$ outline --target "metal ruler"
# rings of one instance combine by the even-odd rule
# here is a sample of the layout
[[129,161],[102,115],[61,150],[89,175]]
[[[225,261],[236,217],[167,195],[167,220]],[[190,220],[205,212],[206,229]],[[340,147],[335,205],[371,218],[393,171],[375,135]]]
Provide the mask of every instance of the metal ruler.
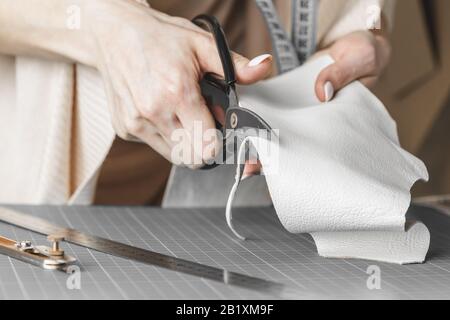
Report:
[[42,234],[48,235],[52,234],[64,237],[65,241],[97,251],[123,258],[195,276],[225,284],[258,291],[264,294],[286,299],[309,299],[314,297],[314,294],[302,292],[296,288],[282,284],[238,273],[232,272],[222,269],[201,264],[167,255],[132,246],[97,236],[85,234],[77,230],[56,225],[44,219],[10,209],[6,208],[0,208],[0,221],[25,229]]

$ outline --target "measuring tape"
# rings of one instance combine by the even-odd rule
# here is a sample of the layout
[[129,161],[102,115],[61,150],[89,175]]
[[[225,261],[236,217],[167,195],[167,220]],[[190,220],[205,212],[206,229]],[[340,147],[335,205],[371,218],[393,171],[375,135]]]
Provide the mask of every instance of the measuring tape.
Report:
[[278,69],[280,74],[284,73],[296,68],[301,65],[314,53],[316,44],[316,22],[317,0],[292,0],[292,35],[290,40],[281,24],[272,0],[255,0],[257,5],[266,21],[272,41],[273,49],[277,64]]
[[[235,286],[257,291],[264,294],[287,299],[299,299],[312,298],[313,294],[300,291],[296,288],[282,284],[222,269],[190,261],[132,246],[97,236],[85,234],[77,230],[56,225],[44,219],[6,208],[0,208],[0,221],[28,230],[45,235],[57,235],[66,241],[87,248],[115,256],[136,261],[142,263],[160,267],[174,271],[195,276],[229,285]],[[11,255],[6,252],[0,252],[16,258],[18,257]],[[28,262],[24,259],[20,260]]]
[[308,58],[315,52],[316,46],[316,24],[317,8],[318,0],[293,0],[293,7],[292,11],[293,15],[292,20],[292,42],[297,53],[300,64],[305,63]]
[[286,33],[281,24],[272,0],[255,0],[260,10],[266,21],[272,41],[273,49],[277,64],[278,69],[280,73],[284,73],[298,67],[300,64],[297,57],[296,52],[291,42],[287,37]]

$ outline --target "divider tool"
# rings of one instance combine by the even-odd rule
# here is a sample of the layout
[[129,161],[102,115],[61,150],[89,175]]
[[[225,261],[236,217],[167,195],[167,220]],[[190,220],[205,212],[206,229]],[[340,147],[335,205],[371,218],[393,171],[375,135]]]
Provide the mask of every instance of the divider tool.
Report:
[[28,263],[41,267],[45,269],[66,271],[67,267],[76,263],[76,259],[73,257],[65,254],[63,250],[61,250],[59,245],[64,239],[63,237],[56,235],[49,235],[47,239],[52,243],[52,247],[40,245],[37,246],[33,245],[31,241],[27,240],[16,241],[0,236],[0,253],[22,261]]

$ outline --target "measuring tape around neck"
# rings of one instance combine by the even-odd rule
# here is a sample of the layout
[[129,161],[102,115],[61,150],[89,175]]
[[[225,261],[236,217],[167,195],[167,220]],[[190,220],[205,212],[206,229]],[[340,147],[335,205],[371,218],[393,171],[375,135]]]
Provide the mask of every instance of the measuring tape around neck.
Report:
[[279,72],[282,73],[292,70],[300,65],[294,48],[292,44],[281,24],[272,0],[255,0],[267,24],[272,41],[273,49]]
[[276,59],[278,69],[281,74],[291,70],[303,64],[306,60],[315,50],[316,17],[317,5],[317,0],[292,0],[292,40],[288,37],[280,22],[279,18],[272,0],[255,0],[267,24],[272,41],[274,54]]
[[300,64],[303,64],[314,52],[316,48],[316,17],[318,0],[292,0],[293,4],[292,31],[292,42],[297,53]]

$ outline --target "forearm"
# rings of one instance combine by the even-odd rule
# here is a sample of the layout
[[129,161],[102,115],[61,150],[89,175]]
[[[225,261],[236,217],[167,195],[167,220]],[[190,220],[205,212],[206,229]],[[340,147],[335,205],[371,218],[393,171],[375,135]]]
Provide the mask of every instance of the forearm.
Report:
[[[90,34],[88,25],[83,16],[83,11],[86,7],[86,0],[0,0],[0,53],[11,55],[30,55],[78,62],[89,65],[95,65],[95,59],[93,51],[93,40]],[[76,15],[80,9],[80,24],[76,25],[77,19]]]

